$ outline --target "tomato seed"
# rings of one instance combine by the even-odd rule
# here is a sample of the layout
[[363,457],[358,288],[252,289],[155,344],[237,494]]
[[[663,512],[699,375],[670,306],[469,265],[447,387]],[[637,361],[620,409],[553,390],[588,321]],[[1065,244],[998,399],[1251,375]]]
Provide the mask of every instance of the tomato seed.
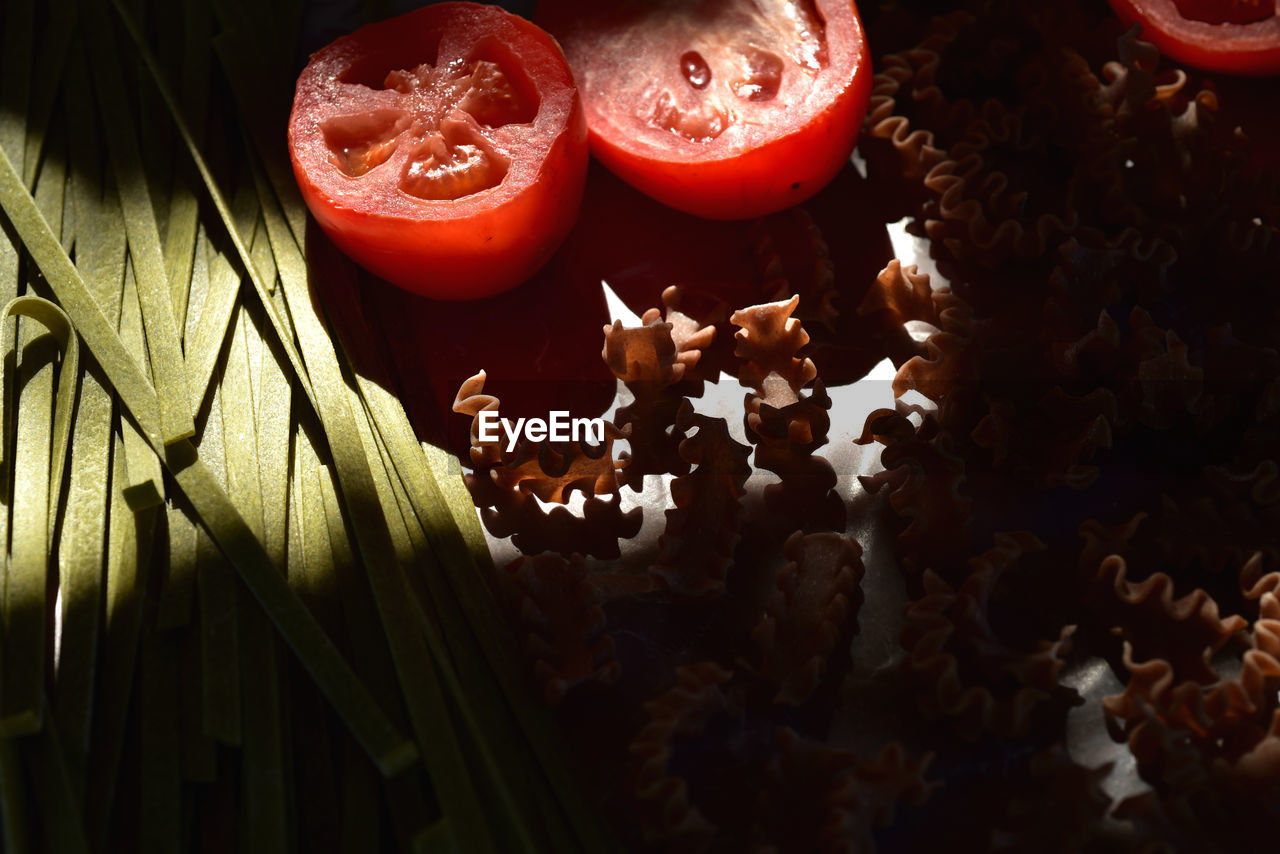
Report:
[[684,53],[680,58],[681,72],[689,83],[696,89],[703,89],[708,85],[711,79],[711,70],[699,52],[690,50]]

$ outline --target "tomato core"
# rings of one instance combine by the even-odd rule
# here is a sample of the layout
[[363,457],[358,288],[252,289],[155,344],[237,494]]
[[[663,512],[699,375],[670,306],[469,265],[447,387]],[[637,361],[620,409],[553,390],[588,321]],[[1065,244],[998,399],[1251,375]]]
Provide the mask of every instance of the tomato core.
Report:
[[439,68],[428,63],[388,72],[381,88],[398,94],[398,107],[329,118],[320,124],[335,165],[349,176],[359,178],[386,161],[402,145],[409,151],[401,170],[400,188],[414,197],[431,200],[457,199],[497,185],[505,176],[511,163],[485,132],[508,124],[531,122],[537,110],[536,100],[522,95],[497,63],[485,60],[455,61]]
[[689,45],[671,65],[679,74],[670,74],[660,69],[654,80],[642,82],[640,77],[632,77],[642,89],[633,93],[636,117],[661,131],[667,131],[693,143],[710,143],[731,127],[747,125],[754,119],[743,110],[744,104],[761,104],[778,99],[785,77],[798,76],[796,86],[810,85],[827,62],[823,26],[810,3],[791,0],[767,0],[730,9],[726,4],[667,3],[648,15],[663,19],[657,26],[672,52]]

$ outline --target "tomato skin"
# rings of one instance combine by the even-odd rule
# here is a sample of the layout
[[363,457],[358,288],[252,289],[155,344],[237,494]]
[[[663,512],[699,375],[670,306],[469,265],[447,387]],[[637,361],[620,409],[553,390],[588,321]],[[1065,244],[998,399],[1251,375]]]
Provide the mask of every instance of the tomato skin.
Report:
[[1265,75],[1280,74],[1280,14],[1251,24],[1212,24],[1184,17],[1173,0],[1109,0],[1112,9],[1126,25],[1142,24],[1141,38],[1154,44],[1166,56],[1194,67],[1213,72],[1244,75]]
[[[317,52],[299,77],[289,128],[289,143],[295,178],[309,209],[325,233],[345,254],[376,275],[415,293],[438,299],[472,299],[490,296],[522,283],[547,261],[572,227],[583,194],[588,156],[586,119],[572,76],[556,42],[535,25],[495,7],[468,3],[442,3],[367,26]],[[359,100],[367,95],[342,80],[362,63],[377,65],[380,50],[412,63],[412,40],[451,28],[452,40],[465,44],[495,40],[510,49],[536,94],[537,112],[524,135],[501,150],[510,155],[510,167],[498,184],[458,198],[422,198],[411,195],[385,174],[367,184],[378,169],[402,168],[394,158],[355,178],[334,165],[332,147],[326,144],[321,123],[337,114],[370,109]],[[386,89],[366,97],[386,100]]]
[[[708,144],[687,146],[670,135],[637,134],[637,121],[607,84],[595,82],[609,73],[608,42],[592,45],[581,29],[580,13],[585,4],[576,0],[541,0],[535,17],[562,41],[578,79],[586,107],[592,155],[635,188],[673,208],[705,218],[726,220],[751,218],[793,206],[813,196],[848,163],[869,100],[871,84],[870,55],[856,8],[847,0],[817,3],[831,35],[832,66],[817,85],[824,103],[815,108],[810,101],[765,128],[748,128],[740,145],[717,139]],[[793,112],[803,112],[800,122],[788,125]],[[606,54],[594,62],[593,52]]]

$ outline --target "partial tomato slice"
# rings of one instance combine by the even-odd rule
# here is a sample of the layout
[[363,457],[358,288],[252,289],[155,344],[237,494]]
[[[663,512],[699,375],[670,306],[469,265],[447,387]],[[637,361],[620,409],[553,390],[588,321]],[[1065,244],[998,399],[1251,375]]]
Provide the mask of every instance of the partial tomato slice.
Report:
[[861,23],[851,0],[541,0],[535,17],[559,39],[574,70],[585,103],[593,155],[630,184],[670,206],[705,217],[724,219],[746,218],[782,209],[811,197],[847,163],[869,99],[871,69]]
[[1141,23],[1142,38],[1153,43],[1168,57],[1201,69],[1226,73],[1252,75],[1280,74],[1280,21],[1276,0],[1110,0],[1112,8],[1126,24]]
[[585,117],[568,67],[556,43],[539,28],[494,6],[445,2],[362,28],[316,52],[299,78],[288,132],[294,172],[310,211],[335,244],[365,268],[406,289],[437,298],[458,299],[487,296],[519,284],[545,262],[573,225],[585,182],[587,151]]

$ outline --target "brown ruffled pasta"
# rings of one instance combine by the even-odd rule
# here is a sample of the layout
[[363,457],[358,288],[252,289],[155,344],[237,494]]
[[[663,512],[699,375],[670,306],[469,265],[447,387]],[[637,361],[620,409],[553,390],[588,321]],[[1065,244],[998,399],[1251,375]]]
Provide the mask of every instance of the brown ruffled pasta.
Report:
[[508,451],[503,439],[493,442],[480,441],[480,412],[498,411],[499,399],[482,391],[487,374],[482,371],[463,383],[455,399],[453,411],[473,417],[471,431],[472,441],[471,456],[473,463],[499,485],[508,489],[520,489],[550,503],[566,503],[572,491],[581,491],[588,497],[616,493],[618,489],[618,471],[626,467],[626,461],[615,459],[612,452],[613,443],[618,439],[627,437],[628,433],[605,421],[603,441],[598,447],[576,441],[564,443],[547,441],[532,443],[520,438],[513,450]]
[[983,108],[982,119],[972,122],[965,137],[948,150],[947,158],[931,168],[924,183],[937,196],[936,213],[924,223],[930,238],[943,244],[954,258],[973,261],[988,269],[995,268],[1012,258],[1038,259],[1080,225],[1074,198],[1074,181],[1063,179],[1071,164],[1067,155],[1028,125],[1023,112],[1007,110],[992,102]]
[[881,315],[887,325],[902,325],[910,321],[923,321],[938,325],[938,311],[933,298],[933,291],[928,274],[919,272],[916,265],[903,266],[896,257],[879,273],[875,282],[868,290],[857,309],[859,316],[872,316]]
[[868,138],[861,145],[873,173],[900,176],[908,181],[920,181],[945,155],[945,150],[958,141],[984,102],[997,95],[997,89],[989,84],[1010,73],[1010,63],[1019,52],[1018,38],[1010,33],[992,32],[992,16],[979,17],[965,10],[932,19],[927,35],[916,47],[886,56],[875,77],[865,125]]
[[498,413],[500,401],[496,396],[483,394],[483,387],[488,375],[483,370],[468,379],[461,385],[452,406],[452,411],[471,417],[470,437],[471,441],[470,456],[473,465],[478,468],[495,466],[501,464],[502,441],[482,441],[480,437],[481,427],[480,415],[484,412]]
[[[932,289],[928,274],[919,273],[914,265],[903,267],[898,259],[893,259],[881,272],[859,306],[858,313],[865,317],[881,317],[886,324],[901,326],[913,321],[926,323],[936,328],[921,344],[912,344],[910,355],[902,359],[893,381],[894,397],[901,397],[909,391],[915,390],[939,406],[939,416],[946,416],[955,397],[968,401],[977,387],[978,349],[974,344],[975,328],[973,311],[969,304],[947,288]],[[965,410],[970,403],[962,402],[958,407]]]
[[1114,393],[1100,387],[1085,395],[1073,397],[1059,387],[1054,387],[1038,400],[1028,404],[1005,399],[992,402],[987,415],[977,424],[971,435],[976,445],[993,451],[992,464],[995,469],[1047,488],[1062,486],[1083,489],[1093,484],[1099,474],[1098,466],[1091,464],[1099,450],[1112,448],[1112,427],[1118,416],[1118,405]]
[[753,225],[754,257],[763,279],[763,290],[769,300],[780,301],[795,296],[801,298],[795,316],[804,323],[819,324],[833,331],[838,315],[834,268],[827,243],[812,216],[803,207],[795,207],[761,218]]
[[[1238,615],[1221,618],[1217,602],[1201,588],[1175,599],[1171,577],[1157,572],[1138,584],[1127,579],[1128,563],[1118,555],[1103,559],[1095,581],[1100,619],[1117,626],[1124,640],[1124,663],[1131,676],[1124,692],[1102,700],[1107,713],[1130,724],[1130,742],[1143,739],[1140,731],[1153,714],[1164,726],[1189,730],[1212,740],[1234,731],[1242,720],[1253,718],[1260,709],[1275,707],[1274,677],[1280,676],[1280,642],[1276,635],[1280,605],[1272,594],[1264,594],[1259,619],[1250,633],[1248,620]],[[1245,631],[1250,647],[1241,654],[1238,676],[1222,676],[1213,660],[1235,636]]]
[[955,128],[967,125],[967,116],[948,105],[933,81],[939,59],[938,49],[954,34],[955,27],[941,26],[951,31],[934,33],[916,48],[886,56],[880,69],[873,78],[871,97],[865,122],[867,137],[859,144],[873,173],[898,177],[907,181],[919,181],[944,155],[944,150],[937,147],[934,127]]
[[1101,785],[1112,769],[1109,763],[1095,769],[1087,768],[1072,761],[1063,748],[1057,746],[1038,751],[1030,757],[1025,774],[1020,775],[991,840],[991,852],[1073,852],[1091,850],[1090,845],[1105,839],[1103,828],[1112,800]]
[[[1204,432],[1221,423],[1240,418],[1258,421],[1257,407],[1250,398],[1267,383],[1280,375],[1280,352],[1273,346],[1275,339],[1266,344],[1255,344],[1238,336],[1232,322],[1214,324],[1205,331],[1203,348],[1195,355],[1203,373],[1202,399],[1198,403],[1200,412],[1196,426]],[[1266,442],[1275,434],[1266,430]]]
[[1187,75],[1178,69],[1158,75],[1159,53],[1154,47],[1138,38],[1135,27],[1117,41],[1118,60],[1103,65],[1104,82],[1097,94],[1098,104],[1112,115],[1113,144],[1082,165],[1083,186],[1090,188],[1085,210],[1110,226],[1137,226],[1147,233],[1178,242],[1191,230],[1199,230],[1226,216],[1230,197],[1222,192],[1224,182],[1238,167],[1239,157],[1229,152],[1237,143],[1217,128],[1218,96],[1208,88],[1186,93]]
[[[1049,281],[1054,292],[1045,303],[1050,363],[1066,383],[1087,382],[1113,390],[1121,406],[1112,426],[1126,433],[1134,423],[1162,431],[1189,424],[1201,435],[1238,417],[1258,418],[1258,407],[1251,397],[1280,371],[1280,358],[1274,349],[1238,336],[1235,323],[1223,322],[1208,312],[1222,313],[1225,301],[1212,302],[1199,309],[1206,297],[1194,291],[1184,296],[1197,305],[1198,326],[1187,323],[1186,315],[1158,324],[1152,313],[1168,314],[1166,306],[1174,296],[1169,269],[1176,266],[1178,254],[1160,237],[1146,242],[1134,229],[1127,229],[1112,241],[1068,242],[1061,251],[1062,260]],[[1252,312],[1242,315],[1251,329],[1248,337],[1270,340],[1248,317]],[[1195,336],[1199,345],[1191,346],[1184,336]]]
[[1113,144],[1114,131],[1113,122],[1114,111],[1101,95],[1102,84],[1085,57],[1073,46],[1064,45],[1044,52],[1038,62],[1028,63],[1018,70],[1017,82],[1028,110],[1028,120],[1043,133],[1061,141],[1072,153],[1077,161],[1090,158]]
[[747,438],[755,444],[754,465],[779,475],[780,483],[766,485],[764,490],[765,506],[770,510],[770,520],[786,527],[801,527],[808,531],[843,530],[846,525],[846,506],[836,490],[837,478],[831,463],[813,452],[826,443],[831,400],[818,380],[813,390],[785,407],[777,410],[752,393],[746,396]]
[[1210,495],[1177,500],[1165,495],[1158,511],[1153,514],[1151,538],[1160,557],[1171,565],[1186,568],[1194,561],[1207,572],[1217,574],[1239,566],[1242,580],[1254,573],[1267,573],[1280,567],[1280,509],[1274,505],[1260,508],[1248,502]]
[[1076,626],[1064,626],[1054,640],[1039,640],[1029,649],[1015,649],[993,632],[988,611],[989,600],[1002,575],[1013,569],[1026,553],[1044,549],[1044,545],[1028,533],[996,534],[996,547],[971,560],[968,575],[962,584],[954,587],[931,569],[924,573],[925,597],[908,604],[906,615],[909,624],[901,640],[908,654],[902,666],[916,688],[919,704],[926,716],[949,719],[963,737],[972,739],[985,730],[1011,739],[1026,733],[1034,707],[1060,693],[1057,681]]
[[802,738],[786,727],[777,731],[779,754],[768,764],[755,819],[757,839],[767,840],[752,850],[758,852],[875,852],[874,831],[891,825],[898,803],[917,806],[925,802],[937,784],[924,780],[932,755],[913,760],[899,743],[886,744],[874,758],[862,758],[849,751],[839,750]]
[[1134,335],[1138,358],[1135,385],[1138,401],[1137,420],[1145,426],[1156,429],[1168,429],[1174,427],[1187,416],[1197,417],[1205,410],[1203,368],[1191,363],[1187,345],[1175,331],[1159,328],[1144,309],[1135,308],[1129,319]]
[[640,328],[624,328],[619,320],[604,328],[605,341],[602,356],[607,366],[634,396],[632,402],[618,409],[615,420],[620,429],[627,430],[631,449],[623,458],[628,463],[620,478],[637,492],[643,488],[643,475],[687,472],[687,465],[678,454],[679,434],[672,430],[680,403],[686,396],[698,396],[701,392],[700,383],[694,383],[690,376],[705,349],[714,342],[715,326],[701,324],[671,306],[677,297],[673,285],[663,293],[667,319],[657,308],[645,311]]
[[739,371],[743,382],[754,388],[744,399],[746,436],[755,446],[755,466],[778,474],[782,482],[765,487],[766,505],[786,529],[802,526],[808,531],[845,529],[845,505],[835,490],[837,479],[830,463],[813,452],[826,443],[830,420],[828,413],[831,402],[819,380],[807,396],[802,388],[817,376],[812,360],[794,355],[810,341],[799,320],[791,315],[798,305],[798,294],[788,301],[755,306],[735,312],[731,321],[738,326],[736,355],[745,360]]
[[854,538],[834,533],[805,534],[798,530],[787,539],[783,550],[788,562],[778,574],[775,590],[766,601],[764,613],[752,632],[752,639],[763,657],[759,672],[778,687],[773,702],[799,706],[811,697],[826,673],[829,659],[841,641],[851,634],[863,598],[858,586],[865,571],[860,558],[862,550]]
[[1114,318],[1105,310],[1110,306],[1127,304],[1150,305],[1165,297],[1169,289],[1169,269],[1178,259],[1177,253],[1168,242],[1158,238],[1148,238],[1135,228],[1125,228],[1113,238],[1107,238],[1095,230],[1072,236],[1059,247],[1057,263],[1049,278],[1049,293],[1043,312],[1055,364],[1064,376],[1075,380],[1094,379],[1101,384],[1112,385],[1116,367],[1113,352],[1119,349],[1120,334]]
[[1123,526],[1107,527],[1092,519],[1080,528],[1086,543],[1081,555],[1081,574],[1092,579],[1103,558],[1114,554],[1145,566],[1159,567],[1179,577],[1190,576],[1207,580],[1238,573],[1242,591],[1251,589],[1263,576],[1280,570],[1280,507],[1275,504],[1259,505],[1241,495],[1232,493],[1231,486],[1247,491],[1248,487],[1215,483],[1220,467],[1203,467],[1204,478],[1159,496],[1149,511],[1138,513]]
[[924,341],[925,353],[914,357],[902,365],[894,376],[894,394],[899,397],[909,390],[915,390],[941,406],[954,391],[971,389],[977,377],[977,359],[972,345],[973,327],[972,312],[968,305],[947,288],[941,288],[931,293],[932,317],[924,319],[939,328]]
[[536,444],[520,443],[513,454],[504,453],[502,467],[491,470],[495,477],[505,484],[536,495],[540,500],[550,503],[566,503],[572,491],[580,491],[588,497],[617,493],[619,487],[618,472],[626,468],[627,460],[615,458],[612,450],[615,440],[628,437],[628,433],[605,421],[603,442],[597,447],[578,442],[561,443],[541,442]]
[[779,409],[793,402],[800,391],[817,377],[817,371],[812,360],[797,355],[810,341],[799,319],[792,317],[799,303],[799,296],[792,296],[789,300],[753,306],[735,311],[729,320],[740,329],[735,334],[735,355],[740,359],[738,376],[743,383],[757,390],[765,402]]
[[1269,507],[1280,504],[1280,461],[1273,458],[1259,460],[1251,470],[1235,470],[1223,465],[1206,466],[1205,472],[1209,481],[1219,493],[1233,501],[1247,501],[1262,507]]
[[[1105,700],[1125,714],[1127,741],[1144,778],[1156,787],[1153,794],[1136,797],[1120,805],[1115,814],[1134,822],[1142,833],[1160,839],[1182,841],[1189,839],[1236,848],[1280,831],[1272,807],[1280,792],[1280,717],[1275,688],[1280,670],[1280,602],[1269,591],[1261,596],[1260,614],[1246,634],[1248,642],[1239,662],[1239,673],[1208,685],[1174,684],[1169,674],[1153,684],[1149,675],[1136,670],[1126,695]],[[1203,819],[1207,808],[1215,820],[1209,825]]]
[[1114,808],[1113,815],[1133,829],[1131,838],[1132,850],[1160,852],[1249,850],[1261,840],[1272,838],[1280,831],[1272,806],[1280,795],[1280,717],[1273,716],[1268,727],[1249,726],[1247,737],[1238,740],[1247,747],[1239,758],[1225,758],[1216,751],[1204,751],[1204,742],[1187,731],[1168,727],[1152,716],[1130,745],[1144,778],[1155,788],[1151,791],[1125,799]]
[[963,460],[957,456],[947,435],[939,432],[937,420],[926,417],[918,430],[904,414],[891,410],[877,410],[868,416],[865,431],[859,442],[865,444],[873,439],[886,445],[880,457],[885,470],[876,476],[860,478],[865,488],[874,492],[887,485],[890,489],[889,501],[894,513],[906,520],[906,527],[898,534],[902,566],[917,573],[930,566],[950,565],[967,551],[973,499],[964,494],[965,468]]
[[[596,448],[578,442],[533,444],[520,439],[514,451],[507,451],[505,437],[493,442],[482,442],[479,437],[480,412],[498,411],[499,399],[484,393],[485,371],[464,381],[455,399],[453,411],[472,417],[470,457],[476,471],[467,476],[467,485],[487,530],[495,537],[508,538],[526,556],[550,551],[566,556],[576,553],[602,558],[614,558],[620,555],[619,541],[636,535],[642,523],[642,508],[636,507],[624,513],[616,494],[618,490],[617,471],[625,468],[626,460],[613,460],[612,442],[626,435],[606,421],[604,442]],[[538,502],[565,503],[574,489],[586,494],[581,517],[560,506],[545,512]],[[604,501],[594,496],[614,493],[613,501]]]
[[1133,26],[1116,41],[1116,59],[1105,64],[1101,71],[1106,83],[1099,87],[1097,95],[1099,105],[1105,108],[1121,122],[1129,121],[1145,110],[1152,109],[1153,103],[1164,104],[1171,103],[1187,82],[1187,73],[1178,69],[1171,70],[1160,79],[1156,71],[1161,59],[1158,48],[1140,38],[1141,27]]
[[508,612],[523,635],[525,650],[546,702],[552,706],[558,705],[570,690],[585,683],[594,682],[607,685],[616,682],[622,668],[614,656],[614,640],[605,634],[606,618],[595,591],[588,579],[584,560],[576,555],[567,560],[557,555],[546,554],[517,559],[502,572],[503,584],[507,589]]
[[1140,582],[1129,581],[1129,560],[1114,554],[1103,559],[1096,569],[1092,584],[1091,599],[1100,622],[1108,628],[1119,628],[1129,645],[1136,645],[1140,655],[1150,651],[1173,652],[1176,648],[1173,639],[1176,635],[1177,663],[1196,678],[1212,679],[1213,674],[1208,659],[1247,624],[1240,616],[1220,617],[1217,602],[1204,589],[1196,589],[1181,597],[1175,596],[1173,579],[1167,573],[1155,572]]
[[662,842],[669,851],[700,851],[706,849],[718,830],[691,802],[687,783],[670,765],[677,742],[697,737],[716,716],[727,712],[730,703],[721,687],[731,679],[731,672],[710,661],[677,668],[675,686],[644,705],[649,721],[630,742],[629,750],[637,765],[631,790],[640,810],[644,830],[649,841]]
[[725,580],[734,560],[734,549],[740,537],[738,531],[743,510],[740,500],[745,493],[745,483],[750,474],[749,449],[731,438],[725,420],[697,414],[686,399],[678,413],[676,426],[687,435],[680,444],[680,456],[694,467],[690,473],[673,479],[670,487],[674,508],[666,511],[666,525],[660,540],[660,556],[648,570],[658,583],[679,596],[693,598],[716,596],[723,592]]
[[639,532],[643,519],[642,507],[634,507],[624,513],[618,500],[587,499],[583,504],[581,517],[560,506],[544,510],[535,496],[517,489],[505,488],[483,474],[468,476],[467,481],[474,502],[481,510],[482,522],[493,537],[511,539],[516,548],[528,556],[550,551],[565,556],[575,553],[603,559],[620,557],[619,541],[632,538]]
[[1099,565],[1105,559],[1112,556],[1127,558],[1133,553],[1137,533],[1150,514],[1140,511],[1121,524],[1106,524],[1096,519],[1088,519],[1079,526],[1078,531],[1083,543],[1078,559],[1078,575],[1086,585],[1096,582]]

